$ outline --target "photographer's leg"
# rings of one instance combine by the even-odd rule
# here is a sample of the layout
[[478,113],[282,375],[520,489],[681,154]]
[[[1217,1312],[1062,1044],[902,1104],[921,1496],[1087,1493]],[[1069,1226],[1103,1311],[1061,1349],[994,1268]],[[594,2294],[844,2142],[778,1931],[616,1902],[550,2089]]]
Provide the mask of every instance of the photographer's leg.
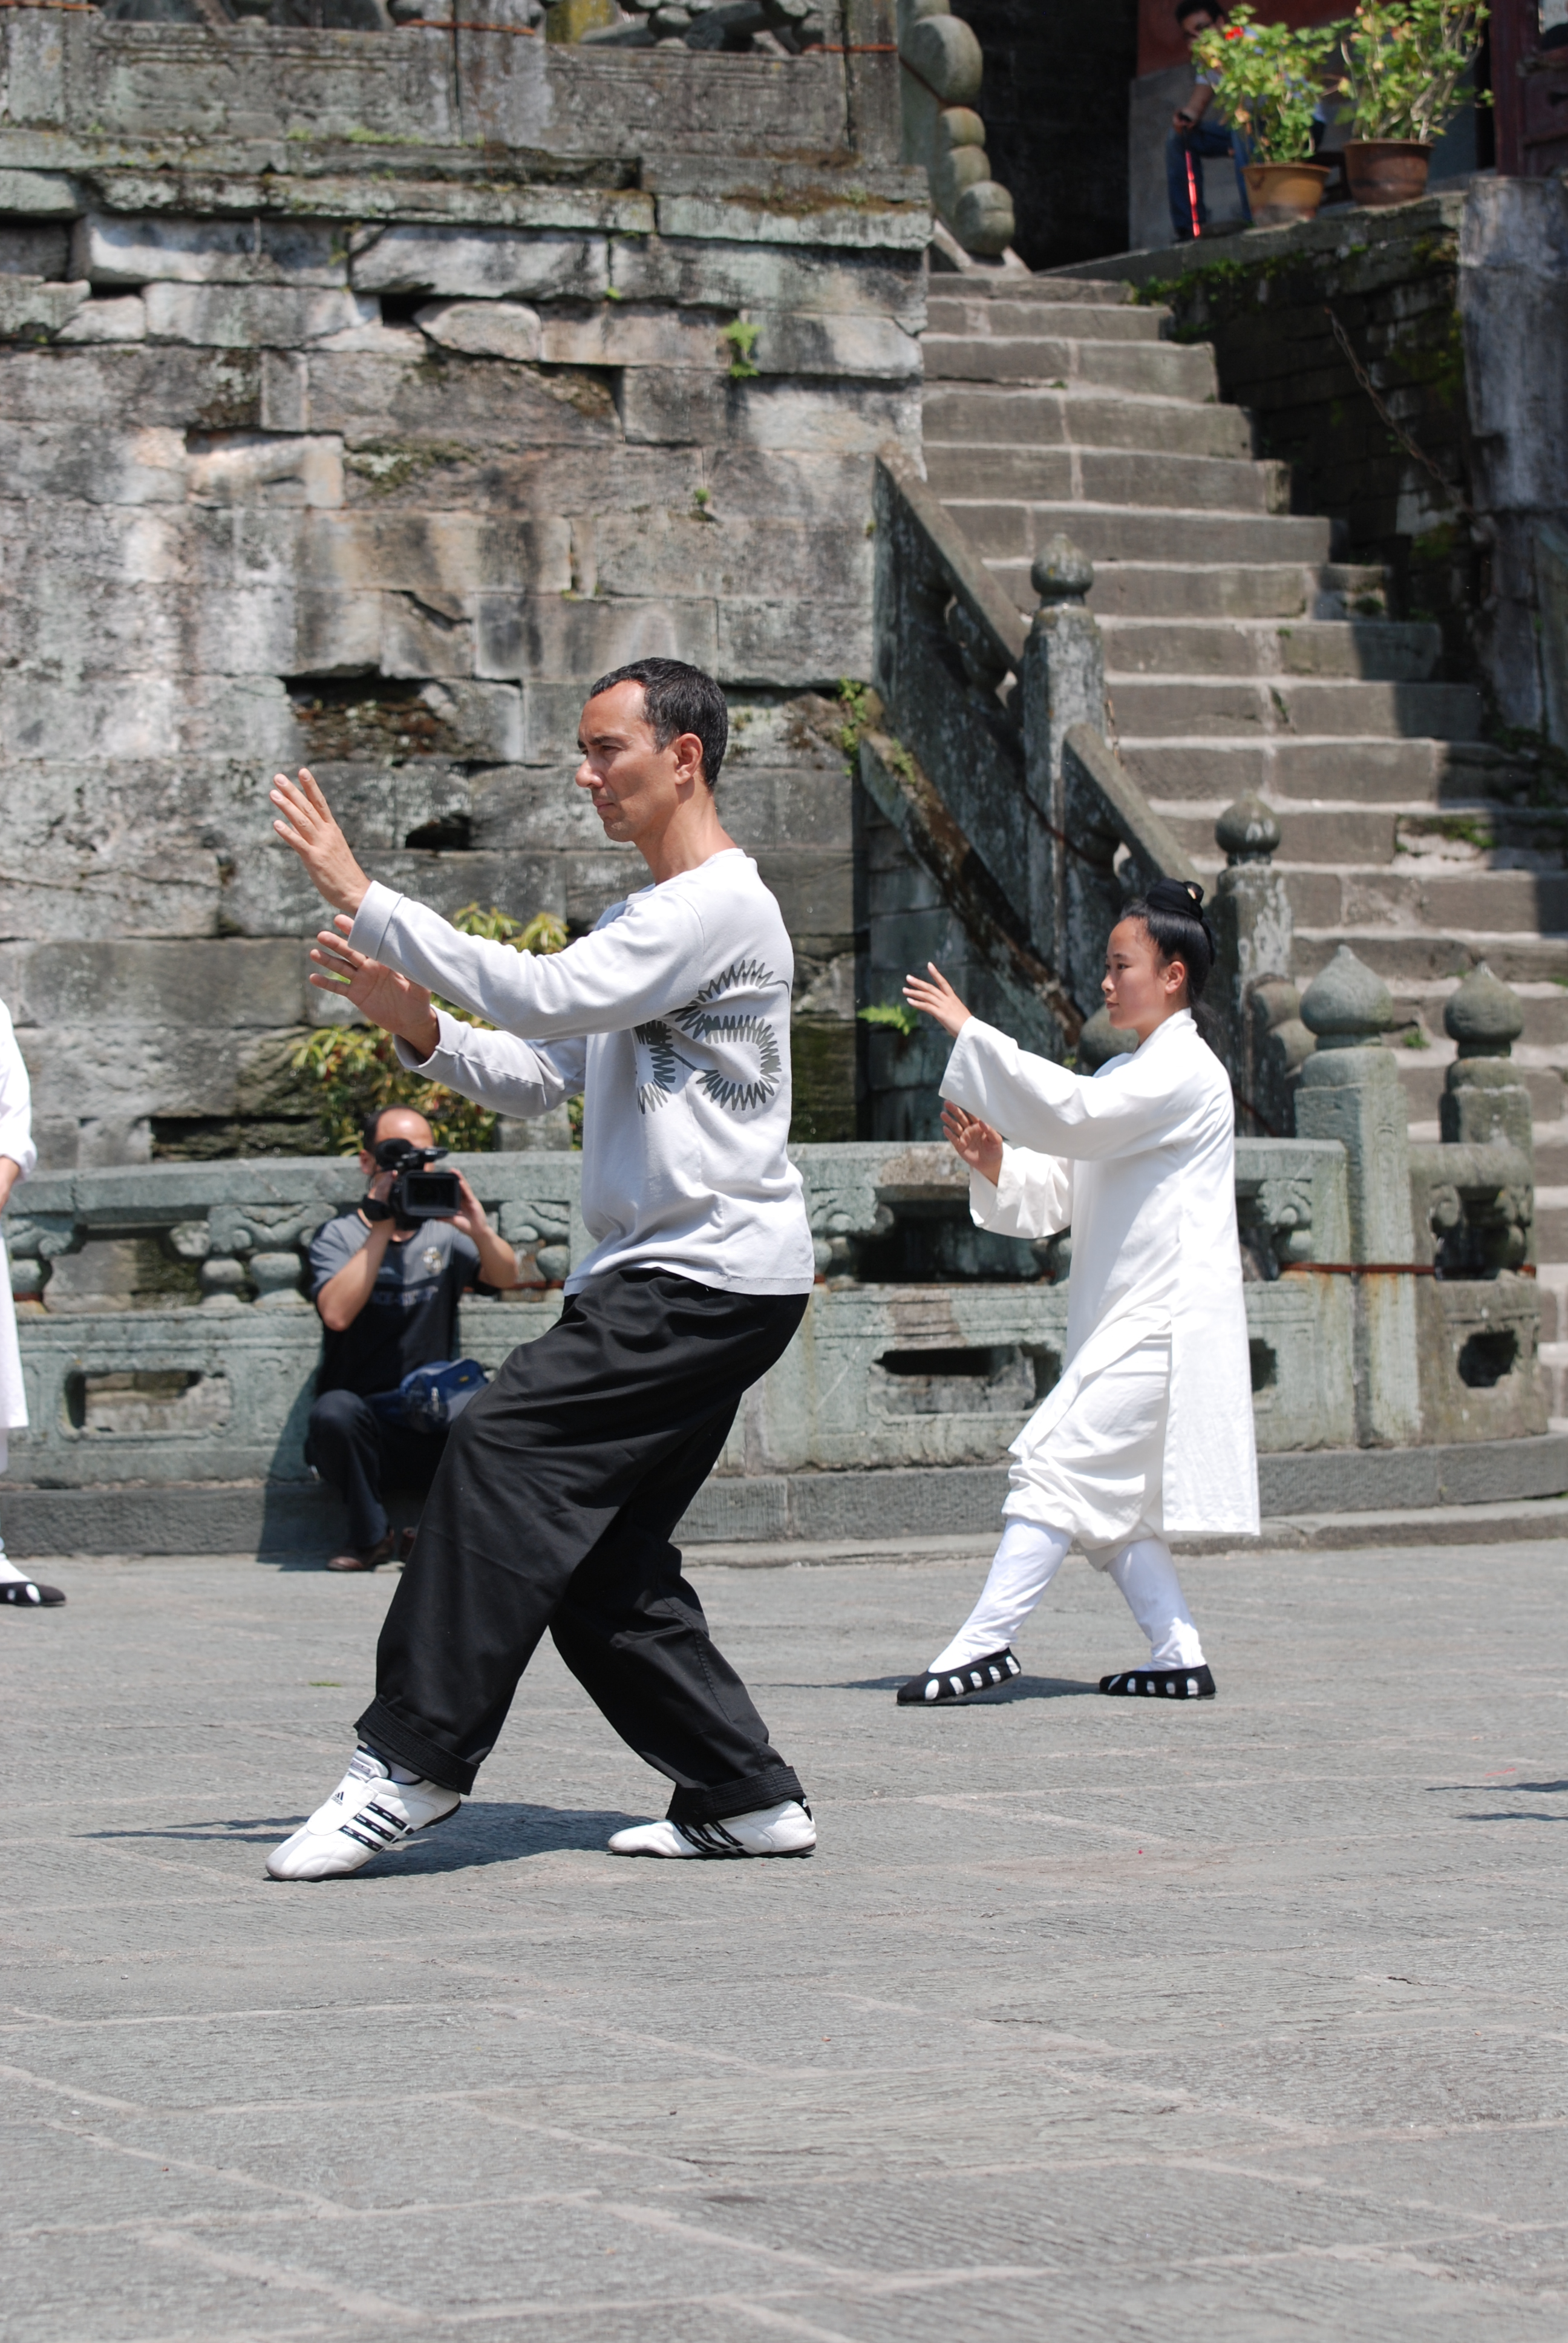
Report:
[[389,1526],[382,1498],[382,1456],[380,1423],[367,1400],[341,1389],[321,1395],[311,1408],[306,1455],[324,1481],[343,1497],[348,1514],[347,1551],[335,1557],[330,1566],[345,1570],[370,1566],[389,1553]]

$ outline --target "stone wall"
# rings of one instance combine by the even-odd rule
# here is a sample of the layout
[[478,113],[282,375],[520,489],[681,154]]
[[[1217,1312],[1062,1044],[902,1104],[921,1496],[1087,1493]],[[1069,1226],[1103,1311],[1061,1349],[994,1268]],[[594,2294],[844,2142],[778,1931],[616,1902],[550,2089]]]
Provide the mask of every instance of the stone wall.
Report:
[[853,1131],[853,957],[849,780],[826,694],[869,667],[870,462],[880,446],[917,446],[927,211],[923,178],[878,156],[899,134],[890,73],[884,126],[838,58],[606,55],[498,36],[446,35],[213,31],[38,13],[1,23],[7,112],[0,122],[0,517],[8,583],[0,749],[11,826],[0,893],[0,981],[32,1068],[44,1162],[62,1166],[308,1146],[310,1109],[286,1062],[317,1007],[302,951],[318,907],[267,831],[272,769],[309,761],[376,874],[450,911],[473,900],[588,926],[642,868],[605,844],[570,781],[581,688],[596,671],[646,652],[689,656],[721,677],[736,717],[721,810],[779,893],[797,947],[798,1136],[833,1139]]

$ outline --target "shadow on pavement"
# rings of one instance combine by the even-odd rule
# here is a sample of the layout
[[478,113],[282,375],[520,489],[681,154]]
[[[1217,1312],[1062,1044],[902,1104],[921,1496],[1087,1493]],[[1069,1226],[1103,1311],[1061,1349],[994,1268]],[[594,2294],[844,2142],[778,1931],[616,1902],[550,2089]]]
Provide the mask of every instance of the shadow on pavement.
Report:
[[[1098,1683],[1024,1674],[962,1702],[933,1703],[932,1707],[945,1712],[984,1705],[1011,1704],[1020,1701],[1060,1698],[1099,1694]],[[894,1692],[910,1678],[908,1674],[872,1679],[847,1680],[824,1688]]]
[[[557,1810],[513,1801],[466,1803],[448,1821],[420,1834],[370,1870],[374,1876],[387,1877],[392,1871],[428,1873],[470,1868],[548,1852],[585,1849],[601,1853],[611,1832],[648,1817],[618,1810]],[[217,1846],[234,1845],[272,1847],[306,1820],[303,1813],[287,1815],[227,1818],[157,1829],[104,1830],[82,1835],[87,1840],[126,1842],[180,1842]]]

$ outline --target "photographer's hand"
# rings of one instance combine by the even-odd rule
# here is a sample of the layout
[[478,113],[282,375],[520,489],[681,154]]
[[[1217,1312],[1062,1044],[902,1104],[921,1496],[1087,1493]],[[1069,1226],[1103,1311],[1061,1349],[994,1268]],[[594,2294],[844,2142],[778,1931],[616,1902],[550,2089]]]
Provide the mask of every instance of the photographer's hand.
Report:
[[463,1204],[463,1212],[454,1216],[451,1224],[472,1239],[479,1253],[479,1276],[486,1284],[502,1291],[514,1287],[520,1282],[519,1266],[514,1250],[490,1228],[483,1205],[462,1172],[456,1172]]
[[421,1061],[429,1058],[439,1042],[439,1029],[428,990],[354,950],[346,940],[353,920],[341,914],[329,930],[320,931],[310,958],[323,972],[310,975],[311,985],[353,1004],[376,1024],[407,1041]]
[[281,773],[275,775],[270,799],[283,819],[274,820],[274,831],[296,850],[312,880],[327,901],[351,916],[357,911],[371,881],[360,869],[314,777],[302,768],[296,785]]

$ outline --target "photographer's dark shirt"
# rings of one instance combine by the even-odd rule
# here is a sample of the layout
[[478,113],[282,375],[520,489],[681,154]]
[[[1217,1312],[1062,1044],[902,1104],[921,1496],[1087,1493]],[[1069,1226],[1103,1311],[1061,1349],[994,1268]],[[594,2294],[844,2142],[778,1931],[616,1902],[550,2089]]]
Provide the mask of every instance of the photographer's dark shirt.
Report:
[[[324,1351],[317,1387],[318,1395],[341,1388],[364,1397],[394,1390],[414,1368],[457,1357],[457,1314],[461,1292],[478,1284],[479,1253],[472,1240],[444,1221],[419,1224],[405,1242],[389,1241],[370,1297],[351,1324],[340,1332],[324,1328]],[[350,1262],[368,1239],[369,1227],[354,1210],[334,1218],[318,1230],[309,1248],[312,1300],[317,1300],[325,1284]]]

